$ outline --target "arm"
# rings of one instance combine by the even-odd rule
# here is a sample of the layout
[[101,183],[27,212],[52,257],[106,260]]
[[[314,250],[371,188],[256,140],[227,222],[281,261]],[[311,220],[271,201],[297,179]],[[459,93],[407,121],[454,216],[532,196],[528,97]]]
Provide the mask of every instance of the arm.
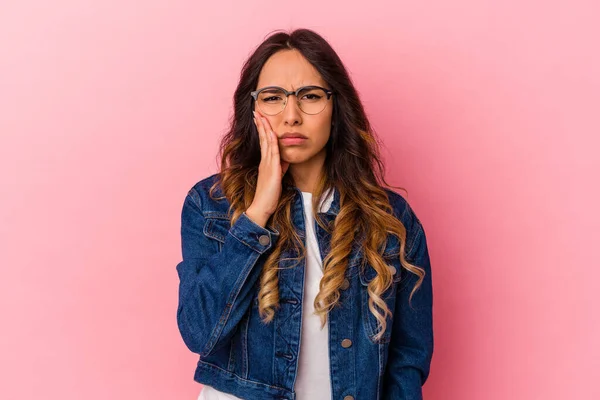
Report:
[[[206,220],[202,214],[199,194],[192,188],[186,196],[181,213],[181,225],[182,261],[177,264],[176,268],[179,278],[179,299],[177,313],[178,328],[187,347],[202,357],[209,355],[229,340],[235,328],[240,321],[250,305],[252,297],[252,289],[260,274],[261,269],[255,267],[257,259],[266,251],[270,249],[279,236],[279,232],[269,230],[252,221],[244,212],[229,230],[220,252],[213,251],[214,243],[203,234],[204,225]],[[265,234],[270,238],[268,244],[261,244],[258,239]]]
[[433,297],[430,261],[427,246],[425,233],[420,222],[408,205],[403,222],[407,229],[408,262],[415,264],[425,270],[425,276],[420,288],[413,295],[411,308],[408,301],[409,295],[417,280],[418,276],[402,268],[403,277],[399,284],[396,300],[396,309],[394,318],[387,365],[383,381],[383,399],[406,400],[422,400],[422,386],[428,377],[434,346],[432,312]]

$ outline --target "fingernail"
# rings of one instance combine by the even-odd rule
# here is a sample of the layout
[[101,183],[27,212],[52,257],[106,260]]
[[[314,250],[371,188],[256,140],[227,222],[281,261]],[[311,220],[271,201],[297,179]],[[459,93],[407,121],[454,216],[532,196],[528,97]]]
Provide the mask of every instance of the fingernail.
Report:
[[254,110],[253,113],[254,117],[256,117],[256,113]]

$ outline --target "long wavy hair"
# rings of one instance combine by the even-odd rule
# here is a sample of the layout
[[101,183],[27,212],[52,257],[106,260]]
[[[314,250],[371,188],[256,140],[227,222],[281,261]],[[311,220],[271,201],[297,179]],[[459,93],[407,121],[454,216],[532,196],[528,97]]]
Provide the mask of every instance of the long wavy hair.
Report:
[[[353,243],[359,237],[364,253],[364,261],[374,268],[377,274],[368,285],[369,308],[379,323],[379,331],[374,340],[379,340],[386,330],[386,319],[391,313],[381,295],[393,284],[393,277],[379,250],[385,247],[388,233],[394,235],[400,240],[400,259],[402,267],[419,276],[409,299],[422,283],[425,273],[423,269],[408,262],[405,257],[406,229],[400,220],[395,217],[383,185],[390,187],[384,179],[384,164],[380,158],[378,142],[368,120],[356,90],[340,58],[324,38],[310,29],[298,29],[289,33],[277,31],[264,40],[247,59],[242,68],[239,82],[234,94],[234,112],[230,119],[230,127],[222,139],[218,155],[221,165],[217,180],[209,192],[212,198],[217,185],[221,185],[222,190],[230,205],[231,226],[251,204],[255,194],[261,153],[258,133],[252,119],[253,101],[250,92],[255,90],[262,67],[269,58],[278,51],[295,49],[301,53],[316,69],[334,93],[331,134],[326,147],[326,158],[321,175],[312,196],[313,214],[318,224],[331,235],[331,250],[323,261],[323,276],[320,282],[320,290],[314,301],[315,313],[321,317],[321,329],[325,325],[328,312],[339,303],[340,288],[344,280]],[[264,323],[271,322],[279,305],[278,272],[282,250],[293,248],[300,256],[294,259],[300,262],[305,256],[305,248],[292,223],[291,207],[296,191],[287,189],[295,187],[293,177],[288,172],[282,179],[283,190],[276,210],[267,222],[268,226],[280,231],[280,237],[265,261],[259,280],[258,306],[260,316]],[[325,192],[334,187],[340,192],[340,212],[329,227],[318,215],[318,207]]]

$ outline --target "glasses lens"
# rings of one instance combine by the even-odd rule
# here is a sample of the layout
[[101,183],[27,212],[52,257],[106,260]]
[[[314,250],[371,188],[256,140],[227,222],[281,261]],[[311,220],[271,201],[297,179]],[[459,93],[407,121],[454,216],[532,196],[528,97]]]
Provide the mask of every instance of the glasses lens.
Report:
[[268,115],[273,115],[277,114],[282,111],[285,105],[286,99],[285,93],[279,89],[274,89],[270,88],[262,91],[258,94],[257,101],[258,106],[262,112]]
[[325,107],[327,102],[327,98],[326,93],[323,89],[313,88],[307,88],[300,91],[298,95],[299,106],[305,113],[310,114],[316,114],[321,112]]

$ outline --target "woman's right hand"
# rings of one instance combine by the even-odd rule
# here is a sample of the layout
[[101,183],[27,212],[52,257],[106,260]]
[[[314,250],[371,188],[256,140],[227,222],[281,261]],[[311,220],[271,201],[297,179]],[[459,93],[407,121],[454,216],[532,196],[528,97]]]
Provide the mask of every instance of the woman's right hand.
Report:
[[254,121],[258,131],[261,151],[261,160],[258,169],[257,185],[254,198],[246,213],[254,222],[264,227],[269,218],[276,210],[282,191],[282,178],[289,167],[289,162],[283,162],[280,158],[279,145],[278,138],[266,118],[256,111]]

